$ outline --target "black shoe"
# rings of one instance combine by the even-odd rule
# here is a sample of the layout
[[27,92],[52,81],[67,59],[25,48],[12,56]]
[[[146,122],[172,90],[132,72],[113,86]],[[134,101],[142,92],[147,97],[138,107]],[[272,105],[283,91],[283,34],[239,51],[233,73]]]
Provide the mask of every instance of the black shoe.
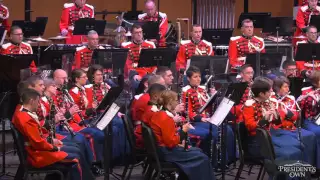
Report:
[[91,168],[92,173],[96,176],[99,177],[99,176],[103,176],[104,174],[104,170],[99,168],[99,167],[95,165],[94,164]]

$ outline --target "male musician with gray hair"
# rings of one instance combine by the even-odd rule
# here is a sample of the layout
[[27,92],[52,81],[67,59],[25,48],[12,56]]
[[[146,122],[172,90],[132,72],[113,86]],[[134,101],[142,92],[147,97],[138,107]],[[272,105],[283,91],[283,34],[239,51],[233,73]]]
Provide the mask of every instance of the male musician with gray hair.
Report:
[[[10,42],[7,43],[2,45],[1,47],[0,54],[6,55],[7,54],[33,54],[33,51],[31,45],[27,43],[23,42],[23,39],[24,35],[22,30],[23,29],[17,26],[12,26],[10,30]],[[34,61],[32,61],[31,65],[30,63],[30,68],[32,72],[36,72],[36,65]]]
[[187,65],[193,55],[204,56],[213,56],[214,52],[212,47],[212,43],[209,42],[201,39],[202,37],[202,26],[196,24],[192,26],[191,40],[182,40],[180,46],[178,54],[176,60],[176,68],[178,72],[181,68],[187,70]]
[[166,46],[165,41],[166,41],[165,36],[167,32],[168,26],[168,22],[167,15],[158,11],[156,6],[154,0],[149,0],[145,1],[145,11],[147,12],[139,15],[138,16],[139,21],[147,22],[148,21],[152,21],[157,22],[159,17],[159,33],[160,37],[159,42],[159,46]]
[[101,46],[99,46],[99,36],[97,32],[93,30],[92,30],[88,32],[87,38],[88,40],[88,44],[80,47],[76,48],[75,58],[74,63],[72,69],[83,69],[84,71],[88,71],[88,69],[92,63],[92,55],[94,50],[97,49],[105,49]]
[[72,34],[74,29],[75,21],[76,21],[81,18],[94,18],[94,7],[86,3],[87,0],[72,0],[75,2],[71,3],[66,3],[65,2],[64,7],[60,21],[59,28],[60,26],[60,31],[62,36],[67,36],[70,38],[66,39],[66,44],[81,44],[83,41],[82,36],[78,35],[75,36]]
[[242,26],[241,28],[242,36],[238,36],[232,37],[230,38],[228,55],[229,53],[229,61],[231,68],[232,71],[235,72],[243,65],[245,64],[246,55],[249,54],[253,54],[257,52],[261,52],[264,53],[265,51],[264,39],[257,36],[254,36],[254,28],[253,21],[249,19],[246,19],[241,22]]
[[297,25],[296,31],[294,35],[297,36],[302,35],[306,29],[309,25],[311,17],[311,15],[319,15],[320,13],[320,6],[317,6],[318,0],[308,0],[307,4],[304,5],[299,8],[296,18],[296,27]]
[[[305,76],[308,77],[311,73],[312,70],[320,70],[320,60],[315,60],[313,64],[312,60],[311,62],[301,61],[296,61],[296,65],[300,76],[305,77]],[[306,32],[307,40],[299,41],[297,43],[297,47],[296,52],[297,54],[298,44],[311,43],[319,43],[318,39],[317,41],[318,36],[318,32],[316,27],[314,26],[309,26],[306,28]]]

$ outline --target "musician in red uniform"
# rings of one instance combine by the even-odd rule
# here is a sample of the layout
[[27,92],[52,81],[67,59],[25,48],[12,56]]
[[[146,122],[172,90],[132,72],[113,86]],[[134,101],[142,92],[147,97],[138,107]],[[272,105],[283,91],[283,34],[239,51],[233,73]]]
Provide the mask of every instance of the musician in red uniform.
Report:
[[[299,114],[299,106],[297,109],[297,104],[294,96],[290,95],[289,94],[290,81],[284,76],[281,76],[273,80],[273,88],[275,95],[271,99],[274,103],[276,108],[279,113],[281,120],[281,125],[277,127],[279,128],[277,134],[285,134],[290,135],[298,140],[297,131],[298,122]],[[304,154],[305,160],[309,163],[313,165],[319,165],[320,157],[317,157],[320,155],[319,150],[315,150],[317,146],[316,135],[312,132],[301,128],[301,142],[305,145]]]
[[245,91],[240,100],[240,103],[232,108],[231,111],[236,117],[236,122],[242,122],[243,120],[242,112],[244,104],[249,98],[250,100],[252,96],[251,91],[251,86],[253,81],[254,71],[251,65],[246,64],[240,67],[240,77],[238,80],[239,82],[243,82],[247,83],[247,87]]
[[229,53],[229,61],[231,68],[232,72],[237,72],[237,69],[242,66],[245,62],[246,56],[248,54],[256,53],[257,51],[260,52],[264,53],[265,51],[265,46],[263,38],[258,37],[253,35],[254,31],[253,21],[249,19],[246,19],[242,21],[242,26],[241,28],[242,36],[238,36],[232,37],[230,38],[228,55]]
[[101,46],[99,46],[99,36],[97,32],[93,30],[92,30],[88,32],[88,37],[87,35],[88,40],[88,44],[87,45],[76,48],[75,58],[74,63],[72,69],[82,69],[86,71],[88,71],[88,69],[93,62],[92,61],[92,55],[94,50],[97,49],[105,49]]
[[192,35],[191,40],[182,40],[180,46],[178,54],[176,60],[176,68],[178,72],[181,68],[182,69],[186,70],[188,64],[192,56],[196,55],[199,56],[213,56],[214,54],[213,48],[211,43],[205,40],[202,40],[202,27],[199,25],[193,25],[192,30],[191,37]]
[[181,179],[198,180],[211,180],[215,179],[208,157],[197,148],[192,147],[187,151],[184,150],[184,146],[186,134],[191,128],[190,123],[183,125],[181,130],[177,132],[175,123],[174,118],[176,113],[175,109],[178,104],[178,98],[177,93],[167,90],[162,93],[157,104],[163,107],[161,111],[155,112],[150,121],[150,126],[156,138],[158,147],[158,151],[163,160],[174,163],[185,173],[182,174],[187,176],[186,177],[182,176]]
[[64,9],[63,9],[60,21],[60,29],[61,35],[69,37],[66,40],[66,44],[80,44],[85,41],[86,41],[85,37],[84,37],[80,35],[73,35],[74,26],[76,21],[81,18],[94,18],[94,7],[88,4],[86,4],[86,0],[74,0],[74,3],[65,3],[64,5]]
[[301,152],[300,147],[300,143],[294,137],[287,135],[280,134],[276,137],[277,132],[275,129],[281,124],[281,120],[273,103],[270,99],[271,93],[271,86],[269,81],[259,78],[252,83],[251,90],[253,94],[253,99],[247,100],[244,105],[243,112],[244,122],[249,134],[248,139],[248,150],[251,155],[255,157],[260,157],[260,146],[256,138],[256,128],[263,128],[270,131],[276,155],[277,159],[278,158],[289,160],[300,159]]
[[132,41],[130,42],[126,42],[122,43],[122,48],[126,48],[129,49],[128,55],[125,66],[124,72],[125,78],[128,78],[131,82],[132,83],[134,88],[136,89],[142,77],[149,73],[153,73],[155,71],[156,67],[152,67],[138,68],[138,61],[139,63],[141,49],[149,49],[156,48],[155,44],[152,42],[143,40],[143,34],[142,27],[139,25],[133,25],[132,28]]
[[162,91],[166,90],[166,87],[160,84],[154,84],[152,85],[151,85],[147,92],[149,95],[150,99],[147,103],[147,106],[145,106],[144,111],[141,117],[141,121],[138,122],[140,123],[136,123],[135,131],[134,132],[136,139],[136,147],[141,149],[144,148],[143,138],[142,135],[142,131],[141,122],[143,122],[147,125],[149,125],[149,123],[153,114],[156,112],[160,111],[160,107],[158,107],[157,103]]
[[[142,117],[146,107],[150,99],[150,97],[149,93],[141,93],[143,94],[135,95],[133,101],[131,105],[131,111],[132,119],[134,124],[137,125],[141,124]],[[154,84],[160,84],[165,86],[165,82],[163,78],[161,76],[157,75],[152,75],[154,76],[150,76],[147,82],[147,86],[150,87]]]
[[166,46],[166,38],[165,38],[168,28],[168,19],[166,14],[158,11],[157,10],[155,3],[153,0],[147,0],[145,3],[145,7],[146,13],[145,13],[138,15],[139,22],[140,21],[144,22],[151,21],[158,22],[158,17],[159,19],[159,34],[160,38],[158,43],[160,47],[161,46]]
[[[98,106],[111,88],[107,83],[103,82],[103,67],[100,65],[95,64],[90,67],[87,73],[88,79],[90,83],[84,86],[85,90],[85,93],[90,107]],[[113,126],[113,147],[114,151],[113,152],[113,156],[118,157],[123,154],[124,154],[125,147],[126,145],[126,141],[124,141],[126,137],[125,132],[123,121],[121,118],[122,114],[119,112],[112,120],[111,122]],[[96,116],[100,114],[102,112],[95,112]]]
[[282,71],[285,77],[289,78],[293,78],[298,76],[297,72],[297,68],[296,63],[295,61],[287,60],[285,61],[284,62],[282,66],[283,70]]
[[[296,61],[296,65],[299,73],[302,77],[308,77],[310,74],[312,70],[320,70],[320,60],[315,60],[314,63],[314,65],[312,61],[307,62],[305,61]],[[314,26],[310,26],[306,28],[306,35],[308,39],[303,41],[298,41],[297,44],[296,52],[297,54],[298,44],[309,43],[319,43],[318,39],[317,41],[318,35],[317,28]]]
[[2,1],[4,0],[0,0],[0,27],[6,27],[4,28],[8,31],[10,30],[10,26],[8,21],[9,17],[9,9],[4,5]]
[[317,7],[318,0],[308,0],[308,4],[299,7],[296,18],[296,25],[297,27],[294,36],[298,36],[303,34],[305,32],[305,28],[309,26],[311,15],[319,15],[320,13],[320,8],[318,5]]
[[[27,43],[23,42],[23,33],[21,28],[17,26],[13,26],[10,30],[10,42],[2,45],[1,48],[0,53],[4,55],[11,54],[33,54],[33,51],[31,45]],[[36,72],[36,66],[34,61],[32,61],[32,62],[30,65],[30,69],[32,72]]]
[[[197,136],[199,136],[202,141],[210,136],[209,131],[211,125],[212,129],[211,135],[215,142],[218,137],[218,127],[208,122],[212,114],[212,108],[209,107],[200,114],[199,111],[206,103],[210,97],[207,92],[206,87],[200,86],[201,78],[201,74],[200,69],[194,66],[190,66],[186,73],[189,84],[182,88],[182,92],[181,101],[186,107],[185,112],[188,112],[185,115],[187,120],[189,118],[195,128],[190,130],[188,133]],[[234,136],[231,128],[227,125],[228,141],[227,143],[228,157],[229,160],[233,160],[234,156],[233,151],[233,144],[234,146],[233,140]],[[207,147],[203,147],[203,151],[207,151]],[[210,93],[213,94],[216,92],[212,89]],[[207,144],[207,141],[201,144]]]
[[21,100],[23,105],[21,109],[14,114],[12,122],[19,132],[23,135],[25,143],[25,148],[28,155],[27,159],[31,165],[37,168],[45,167],[56,163],[71,162],[77,163],[72,168],[70,172],[71,178],[75,180],[81,179],[94,179],[89,170],[85,168],[83,161],[85,161],[76,153],[66,153],[64,149],[67,148],[71,149],[71,147],[64,146],[61,142],[58,144],[52,144],[48,143],[41,132],[40,127],[36,113],[37,108],[39,103],[40,96],[35,90],[27,89],[22,94]]
[[[86,121],[81,118],[80,114],[82,114],[80,109],[78,105],[71,101],[74,101],[70,94],[66,94],[69,92],[64,87],[67,82],[68,82],[68,78],[67,74],[64,70],[58,69],[54,72],[53,76],[53,80],[54,79],[58,87],[57,95],[53,97],[54,103],[55,101],[55,106],[60,110],[58,111],[64,112],[64,116],[68,121],[68,122],[73,130],[82,134],[89,140],[91,149],[94,153],[94,160],[99,162],[102,158],[102,151],[103,147],[102,147],[104,135],[100,130],[94,128],[86,127]],[[59,130],[61,129],[56,129]]]
[[308,4],[308,0],[298,0],[298,6],[303,6]]
[[162,77],[165,81],[165,82],[167,89],[170,89],[173,84],[174,77],[172,72],[171,69],[165,66],[161,66],[157,68],[156,74],[162,76]]

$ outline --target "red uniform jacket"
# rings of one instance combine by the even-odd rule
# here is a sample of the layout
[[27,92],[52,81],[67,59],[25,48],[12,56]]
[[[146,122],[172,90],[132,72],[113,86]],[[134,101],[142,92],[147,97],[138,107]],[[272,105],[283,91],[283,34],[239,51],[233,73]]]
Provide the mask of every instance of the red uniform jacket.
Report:
[[75,104],[78,105],[79,109],[82,111],[81,113],[84,118],[88,118],[88,117],[87,113],[86,113],[88,109],[92,108],[92,103],[90,104],[87,97],[86,92],[84,87],[78,88],[80,87],[74,87],[69,90],[69,93],[73,99]]
[[[87,47],[89,46],[83,46],[76,48],[76,50],[74,62],[72,69],[80,69],[80,68],[84,69],[89,68],[89,67],[92,63],[92,55],[94,50],[89,48]],[[105,49],[101,46],[99,46],[98,49]]]
[[[135,75],[139,74],[142,77],[148,73],[152,73],[154,72],[156,67],[141,68],[137,68],[140,57],[141,48],[142,49],[147,49],[156,48],[155,44],[153,42],[147,41],[145,41],[141,44],[137,44],[133,42],[126,42],[122,43],[122,48],[126,48],[129,49],[128,55],[124,71],[126,73],[124,74],[126,78],[132,78],[128,76],[130,71],[134,71],[136,72]],[[131,75],[130,75],[130,76],[134,77]]]
[[[7,43],[2,45],[1,50],[1,54],[5,55],[10,54],[33,54],[33,51],[31,45],[27,43],[23,42],[19,45],[18,45],[11,43]],[[30,69],[32,72],[36,72],[36,66],[34,61],[32,61],[32,63],[30,65]]]
[[144,22],[149,21],[158,21],[158,16],[160,19],[159,32],[160,36],[159,45],[162,46],[166,46],[166,38],[165,38],[168,28],[168,22],[167,15],[165,13],[157,12],[156,11],[155,15],[151,16],[147,15],[147,13],[145,13],[138,15],[139,22],[140,21]]
[[318,90],[316,90],[311,86],[309,87],[302,88],[302,95],[301,99],[300,106],[302,110],[305,114],[304,115],[306,119],[311,119],[315,117],[319,112],[319,108],[317,108],[317,103],[319,102],[320,98],[320,91]]
[[[190,120],[200,122],[202,117],[207,118],[209,117],[208,112],[209,114],[209,109],[204,111],[201,115],[197,112],[201,109],[201,107],[205,105],[209,98],[209,96],[206,92],[205,87],[201,86],[197,87],[192,87],[189,85],[188,85],[182,88],[182,103],[186,104],[188,104],[188,108],[187,106],[188,111],[188,115],[190,119]],[[188,95],[188,102],[186,103],[186,95]]]
[[145,111],[147,106],[150,99],[150,95],[147,93],[143,94],[137,95],[133,98],[135,98],[131,106],[132,118],[133,121],[141,121],[142,119],[142,117]]
[[[296,61],[296,65],[299,73],[299,75],[301,75],[303,71],[309,70],[313,70],[313,66],[315,70],[320,70],[320,60],[315,60],[315,62],[314,66],[312,61],[308,62],[302,61]],[[297,44],[296,48],[296,52],[297,54],[297,50],[298,44],[303,43],[309,43],[309,42],[305,40],[303,41],[298,41]],[[316,43],[319,43],[317,40]]]
[[172,148],[176,147],[179,143],[180,141],[180,137],[176,130],[176,128],[175,123],[173,119],[174,115],[171,113],[167,111],[159,111],[154,114],[151,119],[150,124],[151,129],[152,127],[153,132],[155,135],[157,140],[157,144],[160,146],[169,147],[167,148]]
[[309,6],[307,5],[303,5],[305,6],[301,6],[298,10],[296,18],[296,27],[297,25],[296,31],[294,35],[294,36],[298,36],[303,34],[303,33],[302,29],[308,27],[310,22],[311,16],[312,15],[319,15],[320,13],[320,7],[318,6],[313,10],[309,9]]
[[[281,124],[282,129],[289,130],[296,130],[295,123],[298,118],[299,114],[297,110],[296,105],[295,97],[290,95],[288,95],[284,97],[279,97],[273,96],[272,100],[277,100],[275,101],[274,101],[277,109],[280,115],[281,119],[282,125]],[[286,115],[285,111],[282,109],[286,109],[288,111]]]
[[[52,97],[55,104],[57,108],[64,108],[68,112],[72,105],[70,102],[66,101],[66,97],[63,95],[62,90],[61,92],[58,88],[57,95],[53,97]],[[85,128],[85,127],[80,126],[79,123],[81,122],[81,118],[80,117],[77,113],[73,115],[68,122],[72,128],[75,132],[78,132]]]
[[229,60],[231,68],[233,71],[245,64],[246,55],[248,54],[252,54],[257,52],[257,50],[261,50],[262,53],[265,53],[265,46],[263,38],[258,37],[254,36],[250,39],[246,37],[242,36],[235,36],[237,37],[232,37],[230,38],[228,55],[229,53]]
[[[274,103],[269,100],[265,102],[259,102],[254,99],[251,99],[246,101],[243,110],[243,115],[245,124],[248,131],[251,136],[255,136],[256,134],[256,129],[260,120],[264,119],[264,117],[265,111],[269,110],[271,108],[275,108]],[[268,127],[267,125],[264,129],[269,130],[271,126],[274,128],[278,128],[278,126],[272,123],[275,119],[275,117],[271,119],[271,122]],[[265,119],[268,120],[270,123],[269,119]]]
[[62,151],[51,152],[54,150],[54,146],[48,143],[42,134],[40,124],[37,118],[37,115],[29,112],[20,111],[16,111],[13,117],[12,121],[14,125],[23,136],[25,141],[25,148],[28,154],[27,159],[30,164],[35,167],[39,168],[47,166],[63,160],[68,154]]
[[66,44],[80,44],[84,41],[86,41],[86,39],[83,39],[83,41],[81,41],[81,36],[78,35],[74,36],[72,35],[74,28],[75,21],[76,21],[81,18],[94,18],[94,7],[90,5],[86,4],[81,8],[80,8],[74,3],[65,3],[64,5],[64,9],[63,9],[60,21],[60,31],[65,30],[63,29],[68,30],[69,33],[68,34],[69,39],[66,40]]
[[211,43],[205,40],[201,40],[198,44],[196,44],[191,40],[182,40],[180,46],[178,54],[176,60],[176,68],[178,72],[181,69],[185,69],[186,71],[186,68],[188,60],[190,60],[193,55],[208,56],[213,56],[214,54],[213,48]]
[[[142,116],[142,119],[141,119],[145,124],[149,126],[150,124],[151,119],[154,114],[159,111],[158,107],[155,105],[150,105],[150,103],[148,103],[148,105],[145,109],[145,111]],[[143,148],[144,146],[142,134],[142,129],[141,125],[137,125],[135,129],[134,133],[136,137],[136,147],[139,148]]]
[[0,26],[4,26],[8,32],[10,30],[10,26],[8,21],[9,15],[9,11],[7,7],[1,4],[0,7]]
[[98,104],[100,104],[106,94],[107,94],[111,87],[107,84],[103,82],[104,83],[98,84],[89,84],[84,86],[86,95],[88,102],[89,106],[93,107],[92,106],[93,101],[94,103],[94,96],[96,96],[96,100]]

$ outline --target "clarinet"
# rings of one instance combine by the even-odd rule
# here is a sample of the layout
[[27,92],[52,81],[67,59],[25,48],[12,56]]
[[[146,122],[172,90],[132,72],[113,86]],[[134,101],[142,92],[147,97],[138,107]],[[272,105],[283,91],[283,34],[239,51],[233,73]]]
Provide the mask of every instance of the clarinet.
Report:
[[44,126],[49,132],[49,136],[47,138],[47,142],[53,145],[54,142],[53,141],[56,136],[55,131],[56,131],[54,119],[55,114],[55,110],[52,108],[52,104],[51,104],[49,116],[46,118]]
[[[50,104],[50,109],[51,117],[55,117],[54,116],[58,111],[59,113],[59,110],[55,105],[53,101],[50,97],[46,97],[48,100]],[[71,128],[68,122],[66,121],[68,120],[61,120],[60,123],[61,130],[63,126],[64,127],[68,130],[69,134],[70,132],[71,137],[74,137],[76,135],[74,131],[72,130],[71,129]],[[53,120],[52,122],[54,124],[55,124]],[[54,127],[55,129],[55,126]]]
[[[185,106],[186,111],[185,113],[186,119],[186,123],[189,123],[190,121],[189,114],[188,109],[189,111],[188,106],[188,102],[189,96],[188,98],[188,94],[186,91]],[[189,145],[188,138],[188,134],[186,131],[185,142],[184,149],[187,150],[188,148],[188,143]]]
[[[64,88],[63,91],[63,93],[68,100],[73,106],[75,103],[72,97],[71,96],[68,92],[68,90]],[[78,114],[81,119],[81,122],[80,123],[84,125],[86,128],[87,126],[87,124],[86,124],[82,115],[81,112],[76,113]]]

